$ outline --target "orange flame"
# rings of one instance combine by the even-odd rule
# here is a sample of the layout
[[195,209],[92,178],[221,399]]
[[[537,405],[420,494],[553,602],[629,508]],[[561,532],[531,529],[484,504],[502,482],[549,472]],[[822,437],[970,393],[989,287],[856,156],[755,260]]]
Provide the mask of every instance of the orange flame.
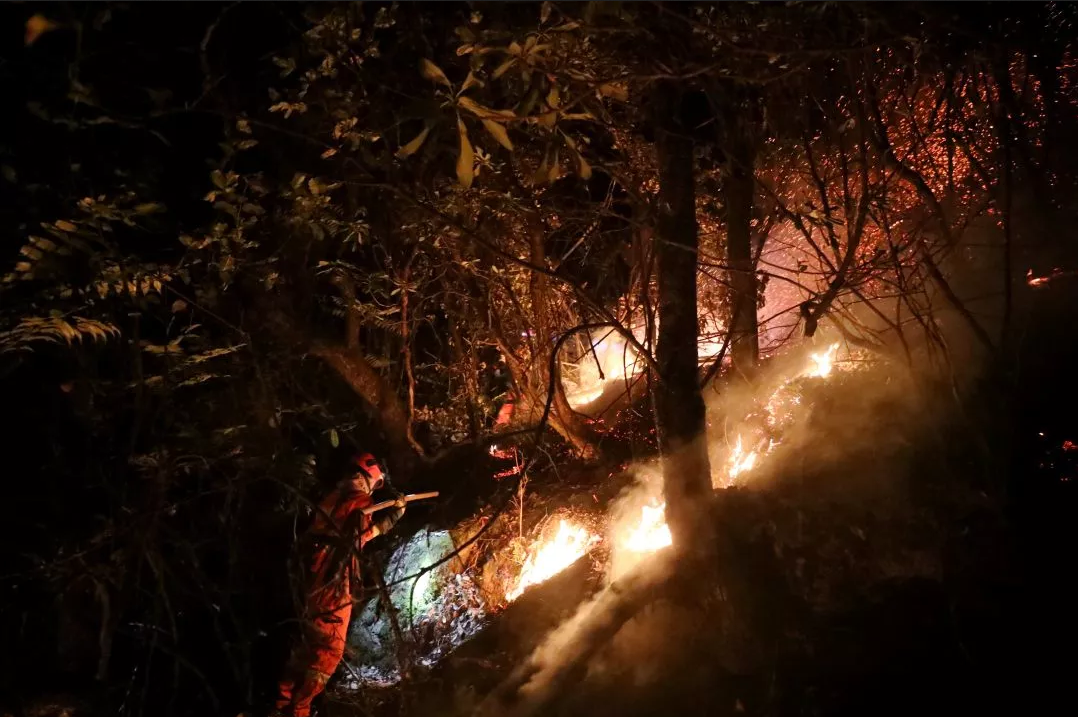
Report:
[[569,567],[586,553],[600,538],[582,527],[563,519],[559,523],[558,532],[550,539],[538,539],[528,552],[515,587],[506,593],[506,599],[511,602],[518,598],[527,588],[545,581]]
[[1035,276],[1032,269],[1028,270],[1026,276],[1027,285],[1034,288],[1038,288],[1046,285],[1051,281],[1061,277],[1074,276],[1077,272],[1064,270],[1056,266],[1049,274],[1041,276]]
[[804,374],[806,376],[824,378],[830,375],[834,366],[835,355],[840,345],[839,343],[834,343],[823,351],[816,353],[810,355],[810,364]]
[[735,445],[728,460],[728,474],[731,479],[735,478],[741,473],[751,471],[755,465],[758,456],[756,451],[745,451],[743,448],[741,435],[738,435]]
[[624,547],[633,553],[649,553],[671,545],[672,537],[668,526],[665,521],[665,502],[658,505],[643,505],[640,520],[632,529],[624,543]]

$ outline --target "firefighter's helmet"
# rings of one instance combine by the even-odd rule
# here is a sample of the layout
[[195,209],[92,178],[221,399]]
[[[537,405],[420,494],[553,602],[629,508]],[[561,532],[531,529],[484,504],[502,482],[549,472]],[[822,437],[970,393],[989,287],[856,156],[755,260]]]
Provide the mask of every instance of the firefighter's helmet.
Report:
[[362,453],[353,458],[353,464],[356,477],[362,477],[366,479],[371,491],[376,490],[384,486],[386,478],[386,471],[372,453]]

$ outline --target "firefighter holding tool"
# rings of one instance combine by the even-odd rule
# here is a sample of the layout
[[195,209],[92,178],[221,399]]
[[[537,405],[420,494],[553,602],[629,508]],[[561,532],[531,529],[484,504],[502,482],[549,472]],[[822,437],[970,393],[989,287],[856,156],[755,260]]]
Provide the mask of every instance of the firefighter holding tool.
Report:
[[407,501],[437,495],[405,496],[398,494],[391,500],[375,504],[371,495],[386,484],[386,473],[372,454],[364,453],[353,460],[353,475],[341,481],[320,505],[310,530],[313,546],[306,565],[307,583],[303,633],[294,648],[284,677],[279,684],[274,716],[306,717],[310,715],[312,702],[325,688],[343,657],[353,604],[353,585],[359,585],[358,550],[371,540],[390,531],[404,514]]

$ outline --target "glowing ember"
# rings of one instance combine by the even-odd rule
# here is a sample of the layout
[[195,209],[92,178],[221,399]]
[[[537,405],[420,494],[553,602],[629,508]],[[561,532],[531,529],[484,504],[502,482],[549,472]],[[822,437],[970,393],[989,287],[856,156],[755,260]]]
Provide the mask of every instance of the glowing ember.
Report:
[[507,592],[506,599],[512,601],[519,597],[527,588],[545,581],[564,570],[585,554],[600,538],[584,528],[563,519],[559,524],[558,531],[552,539],[540,539],[531,548],[521,570],[516,587]]
[[1034,276],[1032,270],[1027,271],[1027,284],[1032,287],[1039,287],[1047,284],[1050,280],[1051,276]]
[[[615,385],[624,388],[626,381],[641,372],[643,365],[636,352],[621,335],[609,331],[604,334],[595,333],[590,336],[588,345],[583,355],[576,363],[566,365],[568,376],[566,380],[566,397],[570,405],[574,408],[584,407],[600,398],[608,388]],[[642,332],[639,338],[643,338]]]
[[757,451],[744,451],[742,444],[742,437],[738,435],[735,445],[728,460],[728,474],[731,479],[744,472],[750,471],[755,465],[757,458]]
[[829,376],[832,371],[836,352],[839,347],[839,343],[834,343],[825,350],[821,352],[815,353],[810,355],[810,364],[804,375],[812,377],[818,377],[823,378]]
[[586,406],[600,398],[606,390],[606,384],[604,382],[597,385],[591,385],[587,388],[583,388],[572,392],[567,392],[566,397],[569,404],[575,408]]
[[1034,288],[1042,287],[1046,285],[1051,281],[1062,277],[1075,275],[1076,271],[1066,271],[1056,266],[1049,274],[1042,276],[1035,276],[1032,269],[1028,270],[1026,276],[1027,285]]
[[624,544],[625,548],[636,553],[646,553],[655,551],[668,546],[672,544],[672,537],[668,526],[665,521],[665,503],[657,505],[643,505],[639,523],[633,528]]

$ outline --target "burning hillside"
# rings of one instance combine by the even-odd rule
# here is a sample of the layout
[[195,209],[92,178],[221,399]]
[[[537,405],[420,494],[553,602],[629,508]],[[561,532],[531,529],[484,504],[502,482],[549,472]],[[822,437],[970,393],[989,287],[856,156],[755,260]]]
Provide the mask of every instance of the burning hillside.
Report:
[[[665,506],[660,493],[661,477],[657,464],[634,465],[632,483],[603,511],[598,503],[591,509],[550,506],[550,513],[527,531],[522,530],[525,506],[518,506],[517,517],[505,520],[498,548],[487,554],[472,549],[466,561],[455,560],[430,573],[422,569],[452,553],[454,543],[468,538],[467,530],[433,535],[421,534],[400,549],[391,561],[385,580],[396,586],[393,601],[405,625],[414,635],[417,627],[431,646],[419,657],[421,664],[432,665],[469,639],[509,605],[585,558],[603,568],[608,582],[626,574],[644,558],[671,545],[671,534],[665,520]],[[799,361],[787,359],[785,369],[769,380],[762,380],[751,405],[762,407],[763,420],[751,418],[734,430],[735,440],[729,449],[715,448],[724,458],[713,464],[713,484],[717,489],[749,485],[758,472],[765,469],[773,452],[782,445],[782,436],[796,421],[805,383],[826,382],[836,373],[852,369],[856,364],[850,355],[840,355],[840,344],[834,342],[817,351],[806,352]],[[390,624],[383,619],[376,599],[367,608],[364,630],[382,635],[382,643],[361,637],[365,667],[359,683],[386,684],[396,680],[395,656],[389,654]],[[372,651],[380,654],[380,671],[370,669]]]
[[506,600],[510,602],[518,598],[529,587],[542,583],[570,566],[585,555],[589,550],[600,542],[601,538],[584,527],[574,523],[569,519],[562,518],[558,522],[557,530],[551,535],[542,535],[529,546],[518,577],[513,581],[513,586],[506,594]]

